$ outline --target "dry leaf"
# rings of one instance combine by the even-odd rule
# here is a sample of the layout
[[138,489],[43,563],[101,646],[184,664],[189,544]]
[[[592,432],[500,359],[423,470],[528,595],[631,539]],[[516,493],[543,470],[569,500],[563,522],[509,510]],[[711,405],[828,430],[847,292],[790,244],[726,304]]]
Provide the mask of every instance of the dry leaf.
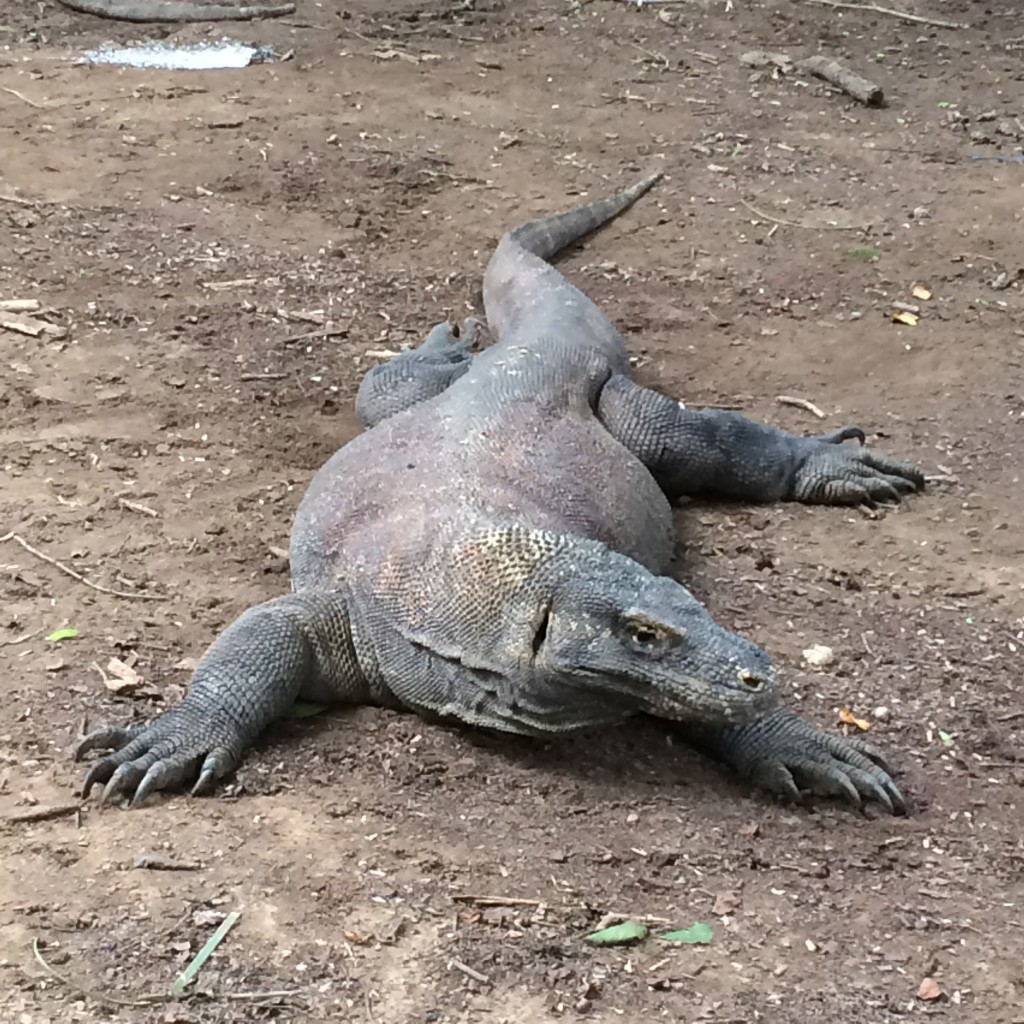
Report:
[[135,671],[132,665],[113,656],[108,662],[106,667],[108,675],[104,679],[106,687],[113,692],[117,692],[138,687],[143,683],[142,675]]
[[741,901],[739,896],[736,892],[728,891],[717,894],[711,912],[713,915],[722,916],[733,913],[739,906]]
[[869,731],[873,724],[868,720],[856,717],[850,709],[846,708],[842,708],[839,713],[839,719],[840,723],[853,726],[864,732]]
[[918,322],[919,318],[916,314],[904,311],[892,313],[892,319],[897,322],[910,326],[916,326]]
[[933,1001],[938,999],[944,994],[938,982],[934,979],[930,977],[926,977],[922,981],[917,992],[917,998],[926,1001]]
[[919,300],[929,300],[933,293],[926,287],[919,284],[915,284],[912,291],[913,297]]

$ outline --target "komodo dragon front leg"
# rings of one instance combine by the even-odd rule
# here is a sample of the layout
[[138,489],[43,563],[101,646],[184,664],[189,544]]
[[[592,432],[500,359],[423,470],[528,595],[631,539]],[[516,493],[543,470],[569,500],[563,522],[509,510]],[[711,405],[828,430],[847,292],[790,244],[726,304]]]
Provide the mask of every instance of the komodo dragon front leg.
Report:
[[357,631],[353,628],[347,594],[338,589],[332,592],[294,593],[247,610],[216,639],[199,662],[185,700],[148,725],[100,728],[86,736],[75,749],[75,759],[92,750],[116,751],[95,762],[84,781],[83,797],[97,784],[104,785],[104,802],[129,793],[132,806],[138,806],[150,793],[178,786],[199,776],[192,788],[193,795],[206,791],[238,765],[243,753],[272,721],[283,716],[299,697],[340,702],[362,703],[385,698],[367,680],[359,667]]
[[364,429],[369,429],[385,419],[441,393],[468,371],[472,358],[472,351],[479,341],[483,330],[482,321],[472,317],[465,320],[460,330],[447,321],[436,325],[418,347],[400,353],[388,361],[373,367],[364,377],[356,397],[356,412]]
[[[794,435],[725,410],[687,410],[668,397],[639,386],[617,374],[606,383],[598,399],[597,417],[614,437],[646,465],[668,497],[710,495],[763,503],[789,500],[826,504],[870,504],[901,501],[901,496],[924,488],[924,474],[914,465],[865,448],[843,445],[844,440],[865,441],[863,430],[851,426],[816,438]],[[740,774],[774,792],[798,798],[800,789],[859,801],[858,791],[871,794],[890,811],[904,812],[903,796],[880,776],[878,768],[890,771],[883,758],[868,744],[827,734],[788,710],[780,709],[743,726],[707,727],[686,723],[676,727],[690,742],[737,769]]]

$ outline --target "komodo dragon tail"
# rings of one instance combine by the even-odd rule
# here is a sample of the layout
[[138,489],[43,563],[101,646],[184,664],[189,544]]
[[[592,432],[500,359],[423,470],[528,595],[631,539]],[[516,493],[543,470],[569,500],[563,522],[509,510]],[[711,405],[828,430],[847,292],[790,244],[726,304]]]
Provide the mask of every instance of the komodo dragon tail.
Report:
[[563,249],[588,235],[625,210],[650,189],[662,176],[659,171],[644,178],[628,188],[612,196],[603,198],[562,213],[539,218],[525,223],[510,231],[507,237],[526,250],[545,260],[549,260]]

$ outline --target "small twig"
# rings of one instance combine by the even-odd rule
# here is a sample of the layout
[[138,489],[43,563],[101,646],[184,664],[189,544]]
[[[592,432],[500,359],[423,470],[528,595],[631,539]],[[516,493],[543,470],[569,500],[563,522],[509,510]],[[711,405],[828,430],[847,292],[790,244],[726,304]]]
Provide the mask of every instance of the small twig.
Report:
[[325,339],[338,336],[348,335],[349,327],[344,328],[336,328],[328,330],[320,329],[301,333],[285,337],[279,343],[285,345],[289,345],[301,341],[317,337],[321,337]]
[[459,902],[468,902],[483,906],[532,906],[537,907],[542,905],[542,901],[512,897],[464,894],[453,894],[452,899]]
[[18,645],[38,635],[44,631],[44,627],[40,627],[40,628],[15,638],[0,641],[0,646],[11,646]]
[[13,540],[31,554],[43,561],[54,566],[67,575],[95,591],[121,598],[128,599],[163,601],[168,600],[167,596],[144,593],[135,593],[112,589],[92,582],[63,563],[35,548],[16,533],[11,532],[0,537],[0,541]]
[[123,1000],[92,989],[89,989],[59,973],[43,958],[38,938],[33,938],[33,953],[36,960],[48,974],[75,994],[89,998],[109,1006],[135,1008],[146,1007],[170,1001],[170,995],[154,994],[135,1000]]
[[826,414],[817,406],[808,400],[796,397],[785,395],[778,395],[775,400],[780,404],[800,408],[805,410],[820,419],[826,419]]
[[159,513],[147,505],[133,501],[129,499],[121,498],[118,503],[125,509],[147,515],[154,518],[159,518]]
[[912,22],[939,27],[955,29],[970,29],[970,24],[945,21],[882,7],[874,4],[868,4],[845,2],[838,0],[808,0],[809,2],[840,9],[861,10],[899,18]]
[[247,373],[240,375],[239,379],[243,382],[260,381],[274,381],[286,379],[288,375],[284,373]]
[[457,959],[453,959],[449,961],[449,967],[454,968],[458,970],[470,978],[482,984],[490,984],[490,980],[488,976],[476,970]]
[[[996,721],[1001,722],[1008,722],[1024,718],[1024,711],[1015,711],[999,716],[997,716]],[[1019,639],[1017,642],[1022,643]]]
[[818,225],[787,220],[768,214],[741,198],[739,202],[760,219],[780,225],[811,230],[863,230],[863,226],[845,226],[832,224]]
[[31,207],[35,207],[39,205],[39,203],[35,201],[16,196],[6,193],[0,193],[0,201],[8,202],[14,204]]
[[15,96],[30,106],[37,109],[52,109],[51,105],[35,101],[15,89],[8,87],[2,87],[4,91]]
[[36,807],[22,811],[16,812],[5,817],[5,821],[10,824],[17,824],[39,822],[72,815],[80,811],[82,807],[81,803],[70,803],[66,804]]

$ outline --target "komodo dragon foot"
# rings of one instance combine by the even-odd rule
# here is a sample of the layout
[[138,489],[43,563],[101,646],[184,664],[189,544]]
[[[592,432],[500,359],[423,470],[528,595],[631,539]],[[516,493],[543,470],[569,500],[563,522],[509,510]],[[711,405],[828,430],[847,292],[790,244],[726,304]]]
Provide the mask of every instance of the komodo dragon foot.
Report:
[[357,395],[356,410],[364,429],[369,429],[383,420],[440,394],[469,370],[473,349],[478,345],[485,330],[484,323],[475,317],[464,319],[461,329],[446,321],[434,326],[420,345],[372,368],[363,379]]
[[859,739],[825,732],[788,710],[779,709],[750,724],[720,728],[681,725],[679,730],[687,740],[713,757],[730,765],[742,776],[760,788],[788,800],[801,803],[804,793],[839,797],[856,806],[874,801],[891,814],[907,814],[907,802],[892,777],[892,768],[873,746]]
[[830,433],[802,439],[804,452],[794,478],[792,497],[796,500],[809,503],[836,505],[874,505],[879,502],[899,503],[904,495],[921,490],[925,485],[925,475],[916,465],[869,449],[843,446],[844,440],[855,439],[863,446],[867,437],[860,427],[849,426]]

